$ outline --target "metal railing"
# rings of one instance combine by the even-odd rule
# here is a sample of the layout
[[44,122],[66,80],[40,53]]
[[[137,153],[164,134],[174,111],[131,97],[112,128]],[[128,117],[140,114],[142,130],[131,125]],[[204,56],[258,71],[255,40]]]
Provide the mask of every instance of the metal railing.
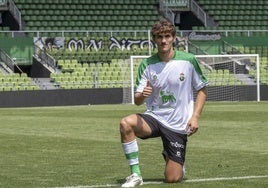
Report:
[[56,60],[51,56],[47,53],[45,52],[47,51],[43,50],[36,45],[34,47],[34,52],[35,56],[37,56],[41,61],[39,62],[44,63],[53,68],[57,67],[56,66]]
[[[8,31],[2,30],[4,31],[0,31],[0,34],[3,36],[15,38],[18,35],[22,35],[34,37],[73,37],[77,32],[77,36],[82,37],[86,37],[91,36],[95,33],[101,33],[97,35],[100,36],[117,36],[119,33],[122,37],[126,32],[129,36],[130,32],[135,39],[138,33],[140,35],[138,36],[148,37],[148,32],[150,32],[150,30],[109,30],[111,31],[103,30],[38,30],[16,31]],[[228,37],[226,36],[246,36],[248,37],[261,35],[266,36],[268,35],[268,29],[264,30],[255,29],[257,30],[249,29],[244,29],[246,30],[239,29],[235,30],[213,29],[208,29],[204,30],[178,30],[177,32],[179,36],[184,36],[188,33],[190,33],[194,31],[209,33],[213,33],[217,32],[222,36]]]
[[169,6],[166,5],[164,1],[159,1],[159,10],[163,15],[166,19],[168,19],[173,25],[174,23],[174,21],[175,15],[171,9],[170,10]]
[[225,41],[223,41],[223,51],[230,54],[241,54],[244,52],[239,51],[237,48],[233,47],[234,46]]
[[208,53],[203,50],[198,46],[189,41],[188,42],[188,52],[198,55],[208,55]]
[[206,12],[193,0],[189,0],[190,2],[190,9],[197,17],[199,19],[203,22],[206,27],[214,26],[218,26],[217,25],[212,18],[210,18]]
[[174,15],[173,11],[175,12],[192,11],[199,20],[203,22],[206,27],[211,26],[215,26],[217,25],[212,18],[210,18],[206,12],[201,8],[195,0],[159,0],[160,10],[166,18],[173,22],[174,22]]
[[189,11],[190,6],[189,1],[190,0],[162,0],[162,3],[170,9],[174,11]]
[[9,5],[9,10],[14,17],[17,22],[18,22],[19,26],[19,30],[20,30],[24,29],[22,27],[22,20],[21,13],[13,1],[14,0],[10,0],[8,1]]
[[6,66],[14,72],[15,68],[16,67],[19,71],[20,73],[24,73],[23,72],[13,59],[11,57],[10,58],[8,54],[6,54],[6,52],[1,49],[0,50],[0,61],[4,62]]
[[0,61],[4,62],[13,72],[14,70],[14,66],[15,62],[12,60],[13,59],[9,57],[8,54],[6,54],[1,48],[0,51]]

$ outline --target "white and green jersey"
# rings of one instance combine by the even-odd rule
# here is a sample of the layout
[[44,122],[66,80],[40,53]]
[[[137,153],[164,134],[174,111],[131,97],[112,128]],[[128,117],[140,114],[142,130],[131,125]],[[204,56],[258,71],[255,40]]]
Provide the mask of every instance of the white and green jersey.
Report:
[[139,67],[136,82],[136,92],[142,92],[147,83],[148,79],[153,90],[152,94],[146,99],[147,110],[144,113],[148,114],[160,121],[165,126],[173,131],[184,134],[187,133],[185,129],[188,121],[192,115],[194,107],[194,90],[200,90],[208,84],[207,79],[204,77],[196,59],[193,54],[187,53],[180,51],[175,51],[173,59],[167,63],[161,61],[158,55],[156,54],[142,61]]

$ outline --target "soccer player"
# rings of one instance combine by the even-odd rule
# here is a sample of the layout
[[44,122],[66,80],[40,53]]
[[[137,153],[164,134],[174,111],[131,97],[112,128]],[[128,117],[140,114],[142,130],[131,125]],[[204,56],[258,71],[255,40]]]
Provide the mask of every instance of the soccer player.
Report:
[[[126,180],[122,187],[134,187],[143,184],[139,162],[139,150],[136,138],[145,139],[157,137],[161,137],[163,144],[163,151],[162,153],[166,163],[164,173],[166,183],[173,183],[182,181],[184,174],[184,167],[187,137],[197,132],[199,125],[199,119],[206,100],[207,92],[206,93],[207,80],[203,75],[198,63],[193,54],[175,50],[172,46],[176,39],[176,29],[174,25],[165,19],[162,19],[153,25],[151,31],[154,42],[156,43],[158,52],[150,57],[142,61],[139,67],[136,82],[137,87],[135,92],[134,99],[136,105],[141,105],[146,102],[147,110],[143,113],[129,115],[123,118],[120,122],[120,130],[122,146],[124,152],[131,170],[131,174]],[[194,104],[194,90],[197,90],[196,100]]]

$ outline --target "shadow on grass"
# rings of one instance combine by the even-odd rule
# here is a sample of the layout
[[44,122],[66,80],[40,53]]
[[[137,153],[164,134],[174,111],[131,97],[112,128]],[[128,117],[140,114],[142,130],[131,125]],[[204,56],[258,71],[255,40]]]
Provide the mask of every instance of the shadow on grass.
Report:
[[[158,183],[158,182],[162,184],[163,182],[164,184],[164,180],[159,178],[147,178],[142,180],[146,183],[147,182],[153,182]],[[122,184],[127,180],[124,179],[120,179],[116,180],[118,182],[116,183]]]

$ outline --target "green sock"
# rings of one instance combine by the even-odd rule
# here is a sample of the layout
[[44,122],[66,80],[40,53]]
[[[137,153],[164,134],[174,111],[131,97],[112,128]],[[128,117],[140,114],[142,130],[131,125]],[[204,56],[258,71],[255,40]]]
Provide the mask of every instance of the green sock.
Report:
[[135,164],[130,166],[131,172],[132,174],[135,173],[139,175],[140,176],[141,176],[141,172],[140,169],[139,164]]
[[129,166],[131,171],[131,174],[135,173],[141,176],[141,173],[139,165],[139,152],[138,145],[136,139],[132,141],[127,143],[122,143],[122,146],[126,157],[128,161]]

